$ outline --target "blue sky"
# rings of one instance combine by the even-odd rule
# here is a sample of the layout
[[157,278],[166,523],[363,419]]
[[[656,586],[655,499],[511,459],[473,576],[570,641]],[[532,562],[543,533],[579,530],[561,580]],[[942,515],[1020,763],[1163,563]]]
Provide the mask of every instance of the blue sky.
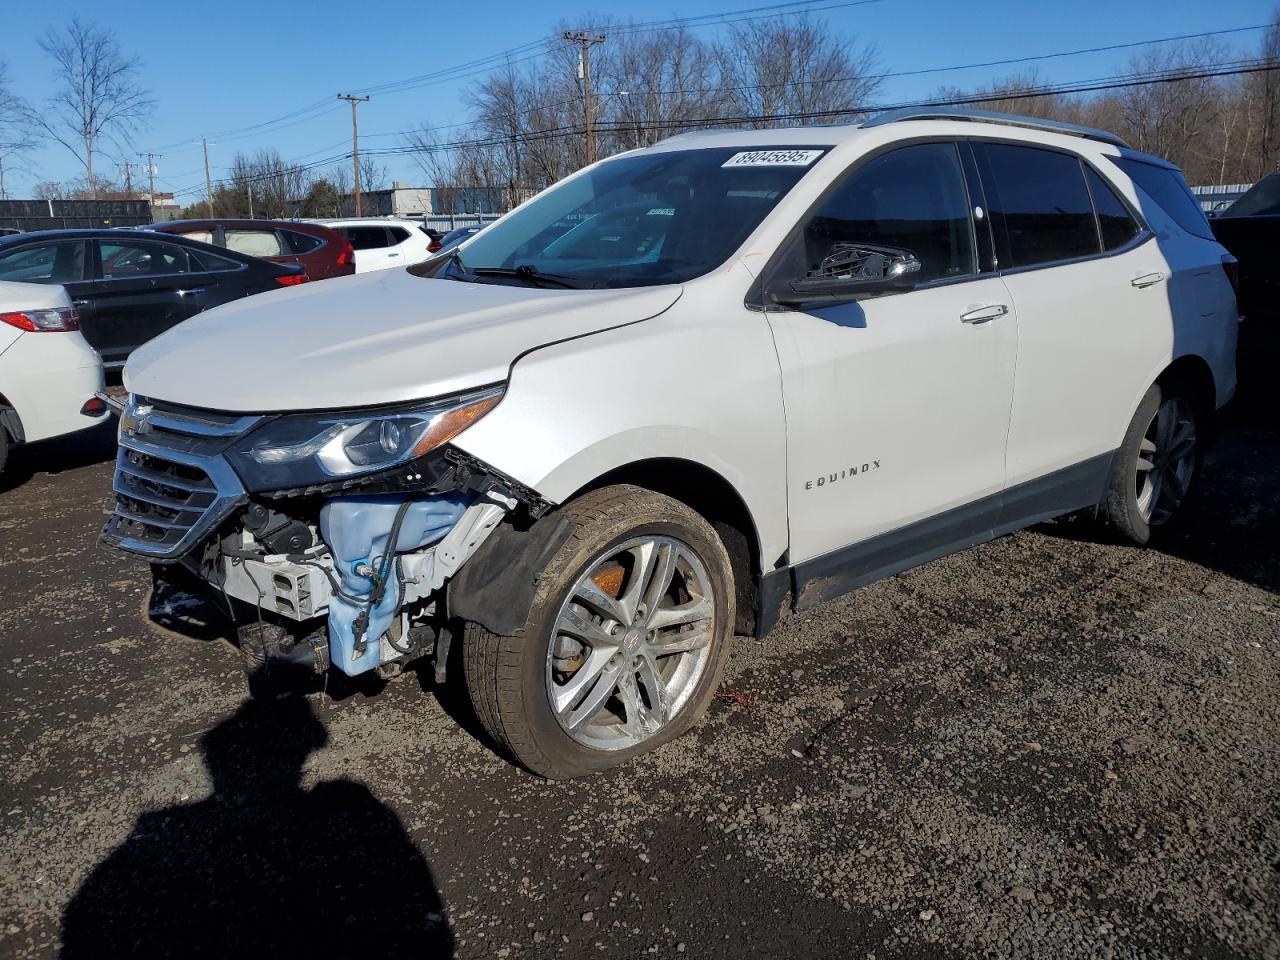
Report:
[[[157,5],[143,0],[7,2],[0,13],[4,39],[0,52],[17,92],[37,104],[49,96],[52,75],[37,38],[75,15],[115,28],[123,48],[144,58],[144,79],[158,102],[154,116],[132,145],[134,151],[159,150],[157,189],[203,188],[199,136],[209,134],[213,177],[222,176],[236,151],[271,146],[290,159],[314,160],[343,153],[350,143],[350,109],[334,97],[488,56],[549,34],[559,22],[602,13],[644,21],[739,10],[763,5],[768,0],[682,0],[681,4],[516,0],[422,2],[418,0],[311,0],[306,4],[241,0]],[[832,29],[874,45],[883,71],[904,71],[1050,53],[1266,23],[1273,16],[1274,0],[1077,0],[1067,5],[1036,0],[913,0],[884,0],[821,14]],[[403,132],[424,122],[438,126],[465,119],[461,97],[469,78],[376,97],[360,108],[362,146],[399,146]],[[1008,73],[1007,66],[887,79],[880,99],[892,101],[930,95],[942,84],[969,87]],[[1134,51],[1122,50],[1040,61],[1040,77],[1051,82],[1105,77],[1121,71]],[[83,172],[61,146],[48,146],[29,157],[30,169],[8,182],[13,196],[42,179],[69,179]],[[290,114],[311,104],[318,108],[299,122],[248,135],[227,132]],[[390,177],[418,182],[422,178],[409,159],[387,158]],[[1260,31],[1223,36],[1236,51],[1253,50]],[[708,40],[724,27],[709,26],[695,31]]]

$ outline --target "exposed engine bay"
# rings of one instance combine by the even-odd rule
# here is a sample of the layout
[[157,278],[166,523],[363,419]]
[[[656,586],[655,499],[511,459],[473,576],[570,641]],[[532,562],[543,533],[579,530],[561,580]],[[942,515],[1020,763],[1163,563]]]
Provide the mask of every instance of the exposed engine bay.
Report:
[[[509,515],[531,522],[551,505],[517,483],[445,444],[389,470],[368,473],[357,480],[251,492],[236,467],[239,442],[266,418],[237,417],[133,400],[123,415],[115,484],[116,510],[103,532],[103,542],[167,568],[182,567],[222,596],[238,622],[247,664],[283,660],[321,672],[331,666],[351,676],[377,671],[382,676],[395,675],[407,662],[435,652],[440,674],[449,646],[445,586]],[[344,424],[347,435],[360,432]]]

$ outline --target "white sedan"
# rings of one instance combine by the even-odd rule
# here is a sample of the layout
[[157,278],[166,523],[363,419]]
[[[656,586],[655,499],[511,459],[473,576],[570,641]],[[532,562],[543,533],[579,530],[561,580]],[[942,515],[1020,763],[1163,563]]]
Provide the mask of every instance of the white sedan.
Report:
[[50,438],[94,425],[107,413],[107,404],[95,394],[104,388],[102,360],[80,333],[78,316],[63,286],[0,281],[0,472],[4,467],[11,445]]

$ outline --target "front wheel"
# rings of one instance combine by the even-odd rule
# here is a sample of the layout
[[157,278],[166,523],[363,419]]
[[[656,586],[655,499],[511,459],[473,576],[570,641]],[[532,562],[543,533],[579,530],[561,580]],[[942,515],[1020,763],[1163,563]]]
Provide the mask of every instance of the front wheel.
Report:
[[1128,538],[1139,544],[1148,544],[1156,530],[1170,523],[1186,501],[1199,471],[1202,452],[1200,420],[1195,403],[1175,386],[1154,384],[1139,405],[1115,459],[1102,507],[1106,516]]
[[463,641],[464,670],[472,703],[485,730],[524,767],[548,778],[562,778],[606,769],[682,734],[704,713],[716,691],[727,658],[734,615],[734,593],[729,558],[719,537],[705,520],[680,502],[634,486],[612,486],[586,494],[563,509],[573,531],[543,572],[523,629],[517,637],[498,636],[473,623],[467,624]]

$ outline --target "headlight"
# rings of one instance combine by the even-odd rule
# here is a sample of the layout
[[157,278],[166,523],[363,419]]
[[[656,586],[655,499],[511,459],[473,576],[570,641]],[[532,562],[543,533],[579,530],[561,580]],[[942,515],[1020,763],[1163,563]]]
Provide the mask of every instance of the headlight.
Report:
[[499,385],[414,406],[352,413],[327,413],[288,415],[266,422],[229,451],[229,456],[250,491],[280,489],[330,482],[392,468],[422,456],[445,443],[497,405],[505,388]]

